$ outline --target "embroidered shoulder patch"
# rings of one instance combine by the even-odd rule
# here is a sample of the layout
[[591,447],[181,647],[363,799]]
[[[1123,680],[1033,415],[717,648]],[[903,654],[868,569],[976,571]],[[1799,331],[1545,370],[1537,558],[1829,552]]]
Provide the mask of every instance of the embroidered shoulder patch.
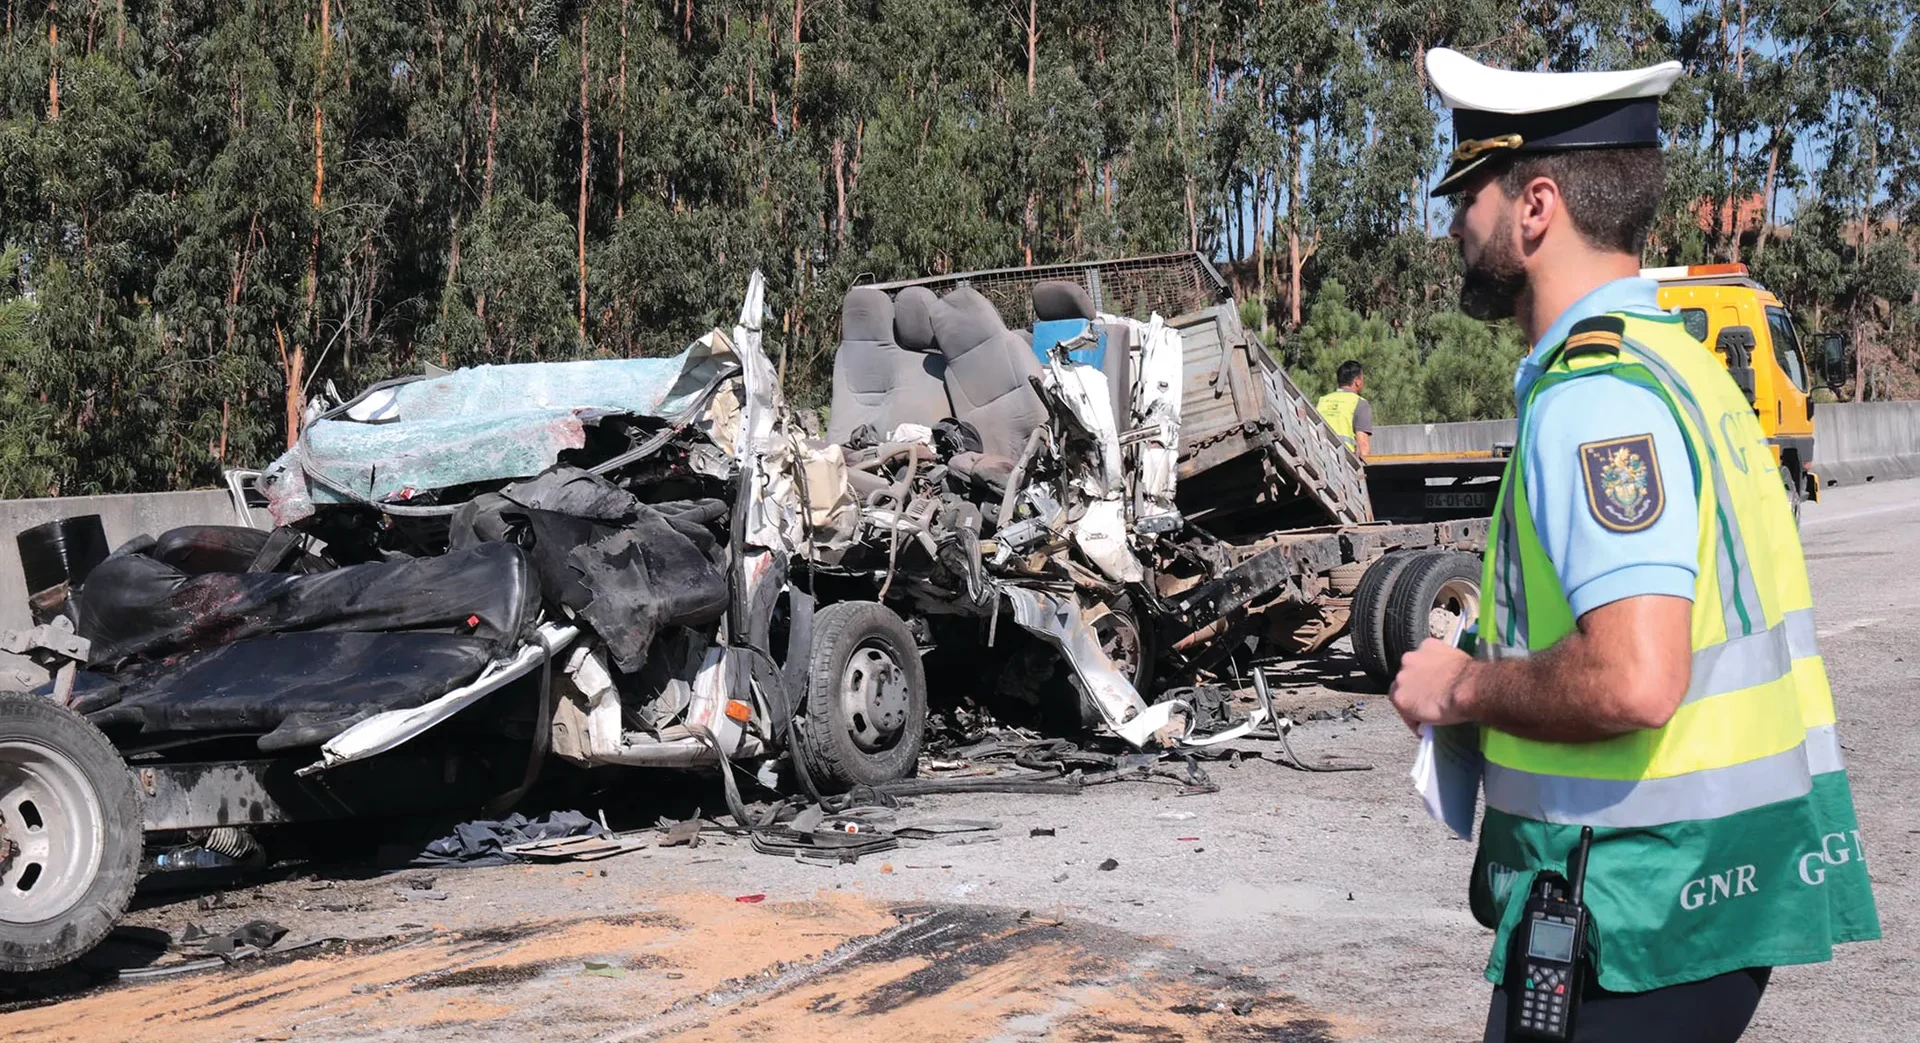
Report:
[[1663,513],[1665,502],[1651,433],[1579,445],[1579,456],[1590,511],[1600,525],[1613,532],[1628,533],[1642,531],[1654,524]]

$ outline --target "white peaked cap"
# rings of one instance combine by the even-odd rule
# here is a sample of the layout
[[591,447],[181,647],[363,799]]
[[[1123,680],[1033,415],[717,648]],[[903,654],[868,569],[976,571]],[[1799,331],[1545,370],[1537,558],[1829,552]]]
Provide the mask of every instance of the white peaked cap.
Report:
[[1449,108],[1506,114],[1526,114],[1547,112],[1593,102],[1661,97],[1683,73],[1680,61],[1669,61],[1640,69],[1562,73],[1516,71],[1489,67],[1451,48],[1434,48],[1425,54],[1429,81]]

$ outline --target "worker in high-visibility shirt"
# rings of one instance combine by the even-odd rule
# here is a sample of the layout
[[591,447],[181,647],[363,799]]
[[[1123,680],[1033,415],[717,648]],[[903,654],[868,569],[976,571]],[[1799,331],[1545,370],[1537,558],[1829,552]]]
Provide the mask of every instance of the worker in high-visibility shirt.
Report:
[[1321,397],[1316,406],[1317,410],[1347,446],[1363,459],[1369,454],[1373,424],[1371,404],[1361,396],[1365,381],[1362,363],[1349,359],[1339,366],[1337,372],[1338,389]]

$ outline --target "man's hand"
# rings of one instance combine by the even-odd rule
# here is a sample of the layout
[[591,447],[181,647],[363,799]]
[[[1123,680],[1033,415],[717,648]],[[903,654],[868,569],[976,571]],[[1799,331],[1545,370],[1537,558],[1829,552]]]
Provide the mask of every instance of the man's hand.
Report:
[[1464,722],[1469,719],[1463,711],[1463,679],[1473,661],[1466,653],[1445,641],[1429,637],[1417,648],[1404,656],[1390,691],[1390,700],[1409,727],[1417,733],[1421,724],[1446,725]]
[[1576,629],[1547,650],[1525,657],[1478,662],[1443,641],[1430,639],[1404,657],[1389,696],[1396,710],[1414,731],[1422,724],[1441,725],[1471,721],[1527,739],[1545,742],[1591,742],[1666,725],[1681,705],[1691,681],[1690,600],[1674,596],[1642,595],[1603,605],[1578,618]]

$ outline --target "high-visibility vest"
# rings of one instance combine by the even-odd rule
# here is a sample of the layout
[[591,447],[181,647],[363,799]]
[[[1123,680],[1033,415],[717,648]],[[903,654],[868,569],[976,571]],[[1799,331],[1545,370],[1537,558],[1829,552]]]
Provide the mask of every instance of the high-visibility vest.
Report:
[[1355,414],[1362,397],[1355,392],[1343,390],[1336,390],[1320,397],[1315,408],[1349,448],[1353,448],[1357,445],[1354,424]]
[[[1541,742],[1482,727],[1486,810],[1470,893],[1475,916],[1498,933],[1486,977],[1501,982],[1511,933],[1537,870],[1563,868],[1584,824],[1595,831],[1585,891],[1596,929],[1588,940],[1602,988],[1640,992],[1745,968],[1826,961],[1835,943],[1878,938],[1879,926],[1848,780],[1843,766],[1829,682],[1816,645],[1809,580],[1796,526],[1753,408],[1714,356],[1673,318],[1614,313],[1577,324],[1529,395],[1528,406],[1548,387],[1605,373],[1647,387],[1668,404],[1687,443],[1697,493],[1699,566],[1691,614],[1691,680],[1682,704],[1666,726],[1587,743]],[[1522,410],[1516,446],[1504,476],[1484,564],[1478,655],[1495,659],[1543,652],[1575,629],[1575,617],[1533,523],[1525,474],[1531,409]],[[1614,498],[1611,516],[1624,532],[1653,523],[1642,500],[1658,461],[1603,447],[1594,464],[1583,454],[1564,466],[1596,467],[1585,484],[1590,495]]]

